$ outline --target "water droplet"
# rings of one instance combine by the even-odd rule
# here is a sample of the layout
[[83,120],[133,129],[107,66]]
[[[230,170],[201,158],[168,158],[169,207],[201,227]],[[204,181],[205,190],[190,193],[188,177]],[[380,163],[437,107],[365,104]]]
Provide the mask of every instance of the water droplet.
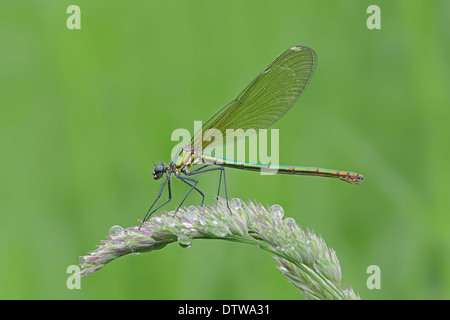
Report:
[[233,210],[237,210],[241,208],[243,204],[243,201],[241,199],[237,198],[233,198],[230,203],[230,208]]
[[296,228],[297,227],[297,223],[296,222],[293,218],[289,217],[284,220],[287,227],[289,227],[291,230]]
[[198,220],[198,218],[197,214],[193,211],[188,211],[183,215],[182,219],[189,220],[187,221],[193,222]]
[[109,235],[112,237],[116,237],[123,233],[124,233],[124,229],[120,226],[119,225],[115,225],[111,227],[109,231]]
[[192,245],[193,241],[193,237],[190,236],[182,233],[178,235],[178,242],[180,246],[184,248],[188,248]]
[[284,215],[284,211],[283,207],[277,204],[270,206],[270,213],[271,217],[277,220],[282,219]]

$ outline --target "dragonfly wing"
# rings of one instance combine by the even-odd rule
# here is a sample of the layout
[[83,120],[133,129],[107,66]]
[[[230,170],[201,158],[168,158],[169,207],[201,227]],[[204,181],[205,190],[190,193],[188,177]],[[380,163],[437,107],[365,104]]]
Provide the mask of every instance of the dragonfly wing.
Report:
[[306,87],[314,72],[317,62],[317,57],[314,51],[308,47],[298,46],[289,49],[282,54],[266,68],[232,101],[220,110],[211,118],[203,126],[193,137],[190,145],[198,147],[201,143],[203,149],[208,145],[212,146],[221,141],[212,138],[214,133],[208,129],[217,129],[225,139],[221,142],[225,145],[246,135],[226,136],[226,129],[241,129],[245,130],[254,129],[256,134],[259,129],[267,129],[283,116],[292,106]]

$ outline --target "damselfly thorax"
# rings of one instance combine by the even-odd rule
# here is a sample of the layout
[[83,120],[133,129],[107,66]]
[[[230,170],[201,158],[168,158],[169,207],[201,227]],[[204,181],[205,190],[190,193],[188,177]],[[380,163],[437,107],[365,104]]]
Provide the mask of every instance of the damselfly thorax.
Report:
[[162,162],[158,164],[155,164],[153,171],[153,176],[155,180],[161,179],[164,174],[169,175],[173,174],[177,176],[181,174],[181,173],[185,174],[189,173],[190,167],[201,163],[201,154],[197,148],[192,147],[189,145],[185,145],[176,152],[176,155],[168,165]]

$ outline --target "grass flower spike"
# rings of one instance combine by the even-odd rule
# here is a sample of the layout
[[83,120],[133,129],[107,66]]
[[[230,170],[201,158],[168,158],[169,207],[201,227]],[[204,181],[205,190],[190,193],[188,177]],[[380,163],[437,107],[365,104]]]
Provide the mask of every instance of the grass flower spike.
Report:
[[274,205],[269,208],[255,202],[250,201],[245,203],[238,199],[233,199],[230,204],[233,214],[230,213],[224,200],[220,198],[216,205],[200,207],[192,206],[180,209],[176,215],[172,212],[164,212],[158,216],[154,216],[140,228],[136,226],[124,229],[119,226],[112,226],[108,239],[87,255],[80,257],[81,275],[86,276],[97,271],[113,260],[128,254],[138,254],[161,249],[173,242],[178,242],[181,247],[190,247],[195,239],[220,239],[255,245],[260,248],[271,253],[278,264],[277,269],[286,276],[289,282],[296,286],[307,299],[359,299],[359,295],[351,288],[343,288],[341,284],[341,271],[339,261],[334,250],[327,247],[325,241],[310,230],[303,230],[292,217],[284,218],[283,208],[278,205]]

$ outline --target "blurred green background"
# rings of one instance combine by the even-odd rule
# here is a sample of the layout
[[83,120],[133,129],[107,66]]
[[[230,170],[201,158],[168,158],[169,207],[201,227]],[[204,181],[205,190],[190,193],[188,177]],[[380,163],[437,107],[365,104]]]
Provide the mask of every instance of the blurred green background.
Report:
[[[280,129],[280,163],[357,171],[368,179],[359,187],[336,180],[311,177],[269,176],[229,169],[226,176],[231,197],[254,199],[268,205],[279,204],[302,225],[322,235],[329,246],[336,250],[343,270],[343,284],[352,286],[365,299],[450,299],[450,226],[449,165],[450,1],[303,1],[299,0],[163,1],[46,1],[2,0],[0,4],[0,219],[1,230],[0,299],[302,299],[300,293],[274,268],[275,262],[267,252],[241,244],[198,239],[188,250],[174,244],[154,253],[120,258],[82,281],[80,290],[66,289],[66,268],[101,242],[112,225],[135,226],[155,197],[162,182],[151,179],[152,161],[168,161],[175,142],[169,141],[174,128],[193,129],[193,120],[206,120],[232,99],[271,62],[286,49],[296,45],[310,46],[318,53],[319,63],[313,80],[295,107],[274,126]],[[81,30],[68,30],[66,8],[73,3],[81,7]],[[368,30],[366,8],[373,3],[381,7],[381,30]],[[366,267],[377,264],[381,269],[381,290],[368,290]],[[201,179],[199,186],[208,192],[206,203],[212,203],[218,176],[214,173]],[[172,210],[187,189],[184,185],[174,181]],[[186,205],[199,203],[199,196],[192,195]]]

